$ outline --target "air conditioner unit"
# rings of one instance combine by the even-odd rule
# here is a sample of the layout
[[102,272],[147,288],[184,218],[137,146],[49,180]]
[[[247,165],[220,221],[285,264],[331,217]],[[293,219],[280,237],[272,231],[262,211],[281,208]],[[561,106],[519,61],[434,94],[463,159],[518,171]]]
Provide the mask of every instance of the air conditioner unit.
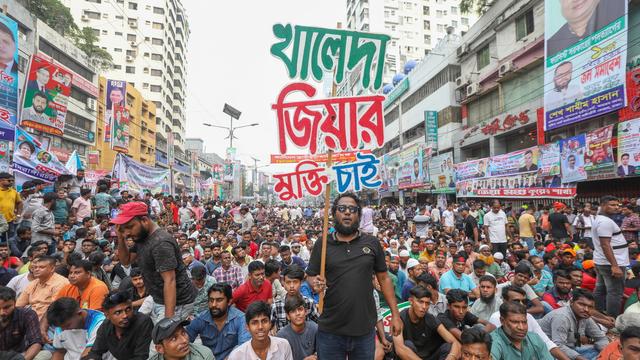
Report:
[[464,80],[463,76],[456,78],[455,82],[456,86],[456,88],[460,88],[468,84],[469,82],[468,80]]
[[458,57],[464,56],[465,55],[469,52],[469,48],[468,44],[465,43],[458,47],[456,52]]
[[85,21],[89,21],[89,17],[85,14],[84,13],[81,17],[81,20],[87,22]]
[[515,70],[515,66],[513,62],[511,60],[500,65],[498,75],[500,76],[498,77],[503,77],[509,73]]
[[137,21],[129,21],[129,25],[131,28],[135,29],[139,26],[138,25]]
[[87,98],[86,105],[86,109],[95,112],[97,109],[97,103],[96,99],[92,98]]
[[470,83],[466,88],[466,93],[467,97],[469,97],[477,94],[480,90],[480,85],[477,83]]
[[126,57],[126,61],[129,62],[133,62],[134,58],[133,56],[127,55]]

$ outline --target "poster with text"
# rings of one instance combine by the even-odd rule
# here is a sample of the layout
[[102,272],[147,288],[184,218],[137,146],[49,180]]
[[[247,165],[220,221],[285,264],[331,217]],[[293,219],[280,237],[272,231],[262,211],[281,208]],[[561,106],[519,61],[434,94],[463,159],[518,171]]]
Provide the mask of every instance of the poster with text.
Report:
[[621,177],[634,176],[640,175],[640,118],[629,120],[618,124],[618,147],[617,152],[618,156],[617,167],[617,175]]
[[104,124],[105,122],[105,135],[104,142],[111,142],[112,132],[112,127],[114,119],[115,106],[126,107],[126,91],[127,81],[108,79],[106,81]]
[[111,146],[113,150],[123,153],[128,153],[129,143],[129,135],[130,118],[129,109],[116,103],[113,107],[112,131]]
[[580,135],[565,139],[560,140],[562,183],[569,183],[586,180],[587,176],[584,166],[584,158],[586,151],[586,138],[585,134],[580,134]]
[[382,159],[380,166],[379,175],[382,181],[382,184],[380,188],[381,191],[387,191],[393,187],[397,186],[397,179],[399,163],[398,159],[399,155],[397,152],[393,154],[385,154]]
[[5,15],[0,13],[0,45],[0,80],[0,131],[0,140],[13,141],[14,137],[14,130],[17,123],[18,115],[18,84],[19,80],[18,73],[18,27],[17,23]]
[[543,177],[560,175],[561,170],[560,161],[560,146],[558,142],[547,144],[539,146],[540,153],[539,168],[539,175],[543,176]]
[[550,130],[598,116],[624,107],[626,102],[625,88],[626,84],[627,36],[627,0],[587,1],[555,0],[545,0],[545,59],[544,86],[545,130]]
[[569,184],[562,184],[559,175],[546,177],[539,176],[535,173],[524,173],[507,176],[503,176],[480,179],[472,179],[456,183],[456,193],[458,197],[476,197],[499,198],[573,198],[576,194],[576,188],[575,183]]
[[584,167],[586,171],[590,171],[602,168],[610,167],[614,165],[613,149],[612,144],[613,125],[608,126],[591,131],[586,134],[586,145],[585,162]]
[[12,166],[13,170],[21,173],[28,177],[42,180],[51,183],[55,181],[58,176],[70,174],[64,164],[59,161],[56,155],[43,148],[41,143],[20,127],[16,127],[14,144],[15,148],[12,160]]
[[127,190],[140,193],[148,191],[154,194],[167,191],[169,183],[169,169],[159,168],[145,165],[134,160],[118,152],[113,170],[113,177],[118,180],[121,190]]
[[423,162],[423,153],[424,149],[423,144],[415,144],[408,147],[399,153],[399,162],[398,189],[407,189],[421,187],[425,183],[427,179],[424,174],[422,162]]
[[482,158],[484,159],[472,160],[460,163],[454,165],[455,175],[456,182],[471,179],[480,178],[484,178],[487,174],[487,168],[489,160],[488,158]]
[[537,147],[532,147],[530,148],[516,151],[502,155],[492,156],[489,161],[489,172],[488,176],[501,176],[522,173],[536,172],[538,168],[539,151]]
[[64,127],[68,101],[71,92],[72,74],[63,68],[38,55],[32,55],[28,75],[24,91],[22,107],[20,118],[20,123],[22,127],[27,127],[47,133],[55,135],[62,136],[64,131]]
[[454,170],[453,161],[453,153],[449,152],[449,153],[432,156],[428,164],[428,175],[430,183],[428,188],[434,193],[455,193],[455,187]]

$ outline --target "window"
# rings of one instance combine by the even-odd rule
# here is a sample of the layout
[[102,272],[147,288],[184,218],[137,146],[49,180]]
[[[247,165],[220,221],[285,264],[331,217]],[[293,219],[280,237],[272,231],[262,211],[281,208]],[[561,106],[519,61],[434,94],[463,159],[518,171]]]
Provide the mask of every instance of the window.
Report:
[[154,38],[152,40],[152,44],[155,45],[163,45],[163,41],[162,39]]
[[137,10],[137,3],[129,2],[128,4],[128,8],[131,10]]
[[437,31],[440,32],[444,32],[444,25],[442,24],[437,24]]
[[131,66],[127,66],[126,69],[126,73],[135,74],[135,67]]
[[480,70],[490,64],[490,52],[489,45],[486,45],[477,52],[476,56],[477,66],[477,70]]
[[114,48],[114,52],[122,52],[122,48]]
[[157,61],[162,61],[163,58],[161,54],[151,54],[151,59]]
[[431,36],[429,35],[424,35],[424,40],[425,44],[431,44]]
[[101,18],[101,14],[99,12],[95,12],[86,10],[84,10],[84,15],[91,19],[99,19]]
[[143,89],[148,89],[149,87],[149,83],[143,83]]
[[451,26],[455,28],[459,27],[458,26],[458,22],[456,20],[452,20]]
[[97,4],[101,3],[101,0],[86,0],[87,2],[94,3],[99,3]]
[[494,90],[489,93],[482,96],[478,99],[473,101],[468,104],[468,125],[471,126],[478,124],[485,120],[492,118],[498,115],[502,112],[500,108],[500,100],[498,91]]
[[153,9],[153,13],[156,14],[164,14],[164,9],[159,7],[154,7]]
[[430,30],[430,21],[426,20],[424,20],[424,29],[426,30]]
[[119,15],[118,16],[117,14],[116,19],[121,20],[123,20],[123,16]]
[[81,102],[86,103],[88,98],[88,95],[83,92],[78,90],[75,87],[71,87],[71,91],[70,96],[75,99]]
[[91,28],[91,30],[94,35],[94,36],[99,37],[101,32],[100,31],[99,29]]
[[151,69],[151,75],[154,76],[162,76],[162,71],[158,69]]
[[109,14],[107,13],[103,13],[102,15],[103,19],[107,19],[109,18]]
[[469,26],[469,19],[464,17],[462,17],[461,20],[461,24],[464,26]]
[[436,13],[436,17],[438,18],[442,18],[443,16],[443,11],[441,10],[437,10]]
[[131,42],[135,42],[137,40],[137,36],[134,34],[127,34],[127,41]]
[[123,36],[123,33],[121,32],[115,32],[115,34],[114,32],[115,36]]
[[534,31],[534,22],[533,9],[529,9],[527,12],[520,16],[516,20],[516,39],[517,41],[522,39]]
[[454,6],[452,6],[451,9],[451,14],[453,15],[457,15],[458,13],[458,8]]
[[423,15],[425,15],[429,16],[430,14],[430,8],[427,6],[423,6]]
[[127,56],[130,56],[135,57],[136,55],[136,51],[132,50],[127,50],[126,53]]
[[157,29],[162,30],[164,27],[165,26],[161,23],[153,22],[152,27],[153,29]]
[[151,85],[150,87],[150,91],[153,92],[157,92],[157,93],[161,92],[161,86],[157,85]]

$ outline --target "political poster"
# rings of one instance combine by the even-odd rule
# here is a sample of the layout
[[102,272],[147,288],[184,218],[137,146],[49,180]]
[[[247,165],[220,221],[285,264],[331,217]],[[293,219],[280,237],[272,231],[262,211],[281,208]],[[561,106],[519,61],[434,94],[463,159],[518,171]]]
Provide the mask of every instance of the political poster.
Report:
[[99,180],[111,174],[111,170],[85,170],[85,175],[84,177],[86,186],[92,189],[96,187],[98,180]]
[[105,135],[104,142],[111,142],[112,135],[112,123],[113,125],[115,111],[114,110],[115,106],[126,107],[126,91],[127,81],[108,79],[106,81],[105,104],[104,122],[105,126]]
[[112,129],[111,148],[116,151],[126,154],[128,153],[129,143],[129,138],[130,114],[128,108],[118,104],[113,105],[113,116],[111,124]]
[[113,177],[119,182],[121,190],[127,190],[141,193],[147,191],[152,193],[165,192],[169,183],[169,170],[145,165],[134,160],[118,152],[113,169]]
[[422,144],[415,144],[408,147],[399,153],[398,185],[398,189],[407,189],[421,187],[428,179],[424,173],[422,163],[424,158],[423,153],[424,149]]
[[562,183],[569,183],[586,180],[587,176],[584,166],[584,162],[586,150],[586,134],[581,134],[570,138],[560,140],[561,169]]
[[629,120],[618,124],[618,147],[617,152],[618,156],[617,163],[617,175],[621,177],[634,176],[640,175],[640,118]]
[[13,155],[12,169],[25,175],[30,178],[39,179],[52,184],[60,175],[69,175],[70,173],[67,169],[64,164],[59,161],[56,155],[42,148],[42,144],[25,131],[21,127],[17,126],[15,132],[15,141],[14,139],[15,148]]
[[537,172],[538,168],[539,152],[538,147],[532,147],[530,148],[516,151],[502,155],[492,156],[489,160],[489,172],[488,176],[492,177],[497,176],[501,176],[522,173]]
[[[627,85],[626,89],[627,93],[627,106],[619,111],[619,121],[625,121],[640,117],[640,67],[635,67],[628,71],[626,77]],[[638,57],[636,63],[640,60]]]
[[561,166],[560,165],[560,146],[558,142],[553,142],[555,143],[551,143],[539,146],[540,155],[539,166],[539,175],[546,177],[560,175]]
[[32,55],[24,90],[20,121],[21,127],[28,127],[42,132],[60,136],[63,136],[68,100],[71,92],[72,74],[63,68],[36,54]]
[[0,46],[0,90],[0,125],[0,140],[13,141],[15,136],[14,131],[18,118],[18,83],[19,79],[18,74],[18,27],[17,23],[5,15],[0,13],[0,42],[3,46]]
[[428,164],[428,172],[429,184],[428,189],[434,193],[454,193],[455,191],[454,169],[453,160],[453,153],[449,152],[449,153],[432,156]]
[[573,198],[576,194],[576,188],[575,184],[562,184],[559,176],[542,177],[535,173],[524,173],[515,175],[495,177],[480,179],[472,179],[456,183],[456,193],[458,197],[516,198]]
[[487,174],[487,168],[489,160],[488,158],[482,158],[484,159],[472,160],[460,163],[454,165],[455,175],[456,182],[471,179],[480,178],[484,178]]
[[545,57],[544,86],[545,130],[550,130],[598,116],[624,107],[626,102],[625,88],[626,82],[627,18],[627,0],[591,1],[545,0]]
[[13,141],[4,140],[0,140],[0,172],[9,172],[9,171],[11,167],[9,154],[10,156],[11,142]]
[[398,158],[399,156],[398,152],[393,154],[385,154],[382,159],[379,172],[382,183],[380,190],[383,191],[388,191],[397,185],[397,179],[399,162]]
[[614,165],[613,149],[612,145],[613,125],[609,125],[589,132],[586,135],[586,148],[584,170],[590,171],[602,168],[611,167]]

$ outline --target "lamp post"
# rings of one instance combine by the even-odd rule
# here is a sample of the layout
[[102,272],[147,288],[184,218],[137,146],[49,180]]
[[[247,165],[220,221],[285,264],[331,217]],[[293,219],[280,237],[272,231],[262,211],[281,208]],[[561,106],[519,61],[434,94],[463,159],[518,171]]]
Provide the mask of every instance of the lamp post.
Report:
[[229,142],[229,147],[232,148],[233,146],[233,139],[235,138],[234,133],[234,131],[238,129],[247,127],[251,127],[259,125],[258,123],[254,123],[246,125],[238,126],[234,128],[232,122],[231,122],[229,127],[215,125],[208,123],[203,123],[204,126],[219,128],[227,130],[229,132],[228,136],[224,139],[229,138],[230,144]]

